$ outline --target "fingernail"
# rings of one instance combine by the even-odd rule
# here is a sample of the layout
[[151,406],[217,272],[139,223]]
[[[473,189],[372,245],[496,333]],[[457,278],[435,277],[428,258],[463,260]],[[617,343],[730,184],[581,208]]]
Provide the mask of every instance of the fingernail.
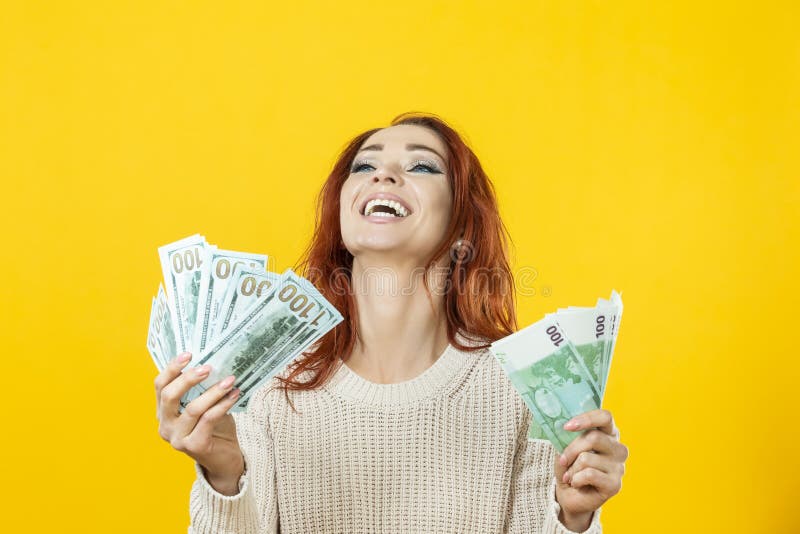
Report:
[[197,375],[205,375],[209,373],[211,369],[209,365],[205,365],[198,367],[196,371]]
[[577,429],[580,425],[580,420],[576,419],[573,419],[564,424],[564,429],[568,430],[572,430]]
[[237,388],[227,394],[227,397],[231,399],[232,399],[238,396],[240,392],[241,391]]
[[566,484],[569,480],[569,473],[565,472],[562,477],[562,482]]
[[178,362],[180,363],[184,363],[188,362],[191,358],[191,354],[188,352],[183,352],[178,358]]
[[567,464],[567,460],[565,455],[563,454],[561,454],[559,458],[559,463],[564,466],[568,465]]
[[235,378],[235,376],[230,376],[221,381],[220,383],[220,387],[224,390],[226,390],[232,386],[234,382]]

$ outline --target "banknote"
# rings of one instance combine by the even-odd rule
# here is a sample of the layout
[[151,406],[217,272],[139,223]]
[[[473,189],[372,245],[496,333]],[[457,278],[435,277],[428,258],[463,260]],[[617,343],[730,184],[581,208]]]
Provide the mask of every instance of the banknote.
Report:
[[262,364],[242,376],[240,381],[243,394],[236,404],[234,409],[244,409],[252,395],[264,381],[263,377],[272,377],[284,367],[286,362],[292,359],[317,341],[328,331],[342,320],[342,316],[322,298],[318,291],[308,280],[298,277],[298,282],[303,293],[315,301],[315,306],[323,312],[306,324],[306,328],[290,330],[292,334],[286,337],[285,341],[275,346],[275,353],[263,359]]
[[253,392],[265,381],[271,378],[294,358],[342,320],[341,314],[308,282],[289,269],[243,314],[237,323],[229,325],[227,329],[213,340],[193,363],[191,367],[207,364],[211,366],[211,372],[205,380],[193,388],[182,401],[184,405],[220,380],[230,375],[237,376],[235,384],[241,391],[240,396],[232,411],[243,409]]
[[588,346],[581,350],[581,346],[587,343],[591,332],[594,328],[594,334],[598,339],[603,338],[602,364],[600,369],[599,378],[602,393],[604,394],[613,353],[617,337],[617,333],[622,312],[622,304],[621,295],[614,289],[609,299],[598,298],[596,307],[584,307],[572,306],[558,309],[555,320],[565,329],[567,336],[576,346],[585,358],[595,358],[594,354],[590,355]]
[[156,300],[156,311],[155,333],[159,343],[162,357],[165,365],[178,354],[178,347],[172,321],[172,317],[164,289],[163,284],[159,284]]
[[529,433],[529,437],[548,439],[561,452],[579,434],[564,430],[563,425],[574,416],[601,407],[601,395],[582,357],[554,320],[547,318],[492,344],[491,351],[501,364],[516,389],[531,412],[535,423]]
[[267,255],[223,250],[208,244],[203,236],[196,234],[158,248],[164,280],[151,304],[147,347],[154,362],[160,371],[178,354],[184,351],[192,352],[194,357],[185,370],[208,363],[212,369],[211,375],[181,398],[181,408],[221,379],[232,374],[237,377],[235,385],[242,391],[232,411],[244,410],[255,390],[285,367],[290,361],[310,348],[342,320],[342,316],[309,281],[290,270],[279,274],[266,271]]
[[267,271],[252,269],[240,264],[235,267],[231,278],[231,282],[224,297],[215,327],[215,334],[224,333],[230,324],[238,322],[245,311],[259,299],[266,297],[270,289],[280,278],[279,274]]
[[207,257],[208,252],[216,247],[207,244],[203,236],[196,234],[163,246],[158,249],[173,324],[175,329],[178,352],[193,351],[192,338],[197,312],[197,306],[199,298],[202,269]]
[[147,336],[147,347],[150,354],[159,371],[165,368],[164,357],[161,351],[160,344],[156,334],[156,323],[157,319],[156,314],[156,297],[152,297],[152,301],[149,324]]
[[621,296],[617,291],[613,290],[609,300],[599,299],[598,305],[608,305],[613,310],[610,321],[610,343],[607,344],[605,358],[605,372],[603,382],[603,391],[605,391],[605,385],[607,381],[618,333],[619,327],[621,322],[623,307]]
[[575,308],[558,312],[546,316],[557,323],[564,331],[566,336],[572,343],[584,361],[585,366],[588,370],[597,389],[603,392],[606,373],[606,365],[607,349],[611,342],[611,334],[614,311],[610,306],[599,306],[592,308]]
[[195,353],[201,353],[209,340],[213,337],[216,323],[226,291],[234,279],[233,275],[235,266],[243,265],[263,272],[266,268],[267,256],[262,254],[256,254],[220,249],[208,250],[207,257],[202,266],[200,277],[200,285],[196,319],[193,331],[191,347]]
[[620,293],[612,290],[611,299],[598,299],[596,307],[581,307],[571,306],[546,315],[543,319],[513,334],[493,343],[490,349],[508,375],[510,380],[532,413],[533,418],[528,435],[529,439],[547,439],[561,452],[579,434],[564,430],[563,425],[574,416],[601,407],[622,312],[622,302]]

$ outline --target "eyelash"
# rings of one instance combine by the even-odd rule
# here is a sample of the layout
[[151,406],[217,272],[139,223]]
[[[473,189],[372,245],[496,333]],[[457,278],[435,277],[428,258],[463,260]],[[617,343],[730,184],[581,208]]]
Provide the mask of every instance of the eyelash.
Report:
[[[439,174],[443,172],[441,170],[435,162],[428,160],[416,160],[413,164],[411,168],[412,169],[418,166],[422,166],[427,168],[429,173],[434,174]],[[360,172],[360,168],[365,165],[373,166],[364,160],[354,162],[351,168],[351,173]]]

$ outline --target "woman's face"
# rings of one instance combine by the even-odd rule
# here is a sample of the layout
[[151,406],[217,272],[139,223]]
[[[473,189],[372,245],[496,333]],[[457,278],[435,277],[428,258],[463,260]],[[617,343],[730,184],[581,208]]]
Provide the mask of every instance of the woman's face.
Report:
[[396,259],[403,263],[413,261],[420,266],[443,240],[451,216],[452,196],[449,178],[447,174],[448,158],[447,148],[435,132],[417,125],[396,125],[381,130],[373,134],[363,143],[354,159],[349,176],[344,183],[340,195],[340,220],[344,244],[353,256],[375,253],[385,254],[387,262]]

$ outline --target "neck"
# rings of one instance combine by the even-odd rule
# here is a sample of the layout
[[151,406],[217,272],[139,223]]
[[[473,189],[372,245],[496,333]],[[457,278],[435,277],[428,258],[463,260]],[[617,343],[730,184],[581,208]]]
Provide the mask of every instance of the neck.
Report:
[[[358,312],[358,337],[353,351],[347,361],[347,365],[355,372],[367,380],[382,384],[402,382],[413,378],[421,374],[432,365],[448,345],[443,291],[445,278],[442,266],[426,273],[422,267],[398,263],[387,264],[385,259],[371,261],[363,257],[358,257],[353,260],[352,284]],[[423,282],[424,276],[429,280],[430,294],[425,290]]]

